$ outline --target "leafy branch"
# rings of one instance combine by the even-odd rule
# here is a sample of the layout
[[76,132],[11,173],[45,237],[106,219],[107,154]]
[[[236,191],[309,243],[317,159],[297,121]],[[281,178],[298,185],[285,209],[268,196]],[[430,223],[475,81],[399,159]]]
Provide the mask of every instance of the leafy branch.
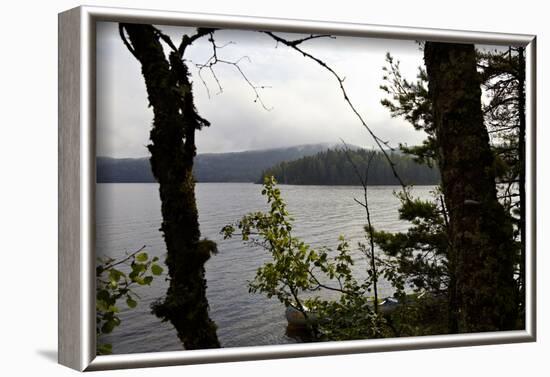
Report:
[[[239,234],[243,241],[252,246],[262,246],[271,256],[271,260],[259,268],[254,279],[249,284],[249,292],[254,293],[264,293],[268,298],[275,297],[287,307],[293,307],[301,312],[314,336],[332,339],[352,339],[379,336],[380,324],[384,320],[373,312],[371,299],[367,294],[371,286],[370,279],[360,285],[353,274],[352,267],[355,262],[351,255],[349,244],[341,235],[335,251],[325,247],[316,249],[292,235],[293,223],[274,178],[270,176],[265,178],[262,194],[267,197],[267,203],[270,208],[267,213],[257,212],[246,215],[239,221],[225,226],[221,231],[225,239]],[[326,300],[310,294],[322,290],[337,292],[340,297],[336,300]]]
[[[97,288],[96,289],[96,332],[98,340],[101,335],[111,333],[116,327],[120,325],[121,321],[118,315],[120,311],[119,300],[125,300],[126,306],[130,309],[134,308],[138,305],[139,295],[132,289],[136,286],[141,286],[150,285],[153,280],[153,276],[158,276],[163,273],[163,269],[158,263],[158,256],[150,259],[148,255],[144,250],[146,246],[143,246],[137,250],[118,260],[111,258],[98,258],[96,269]],[[100,343],[97,341],[97,351],[99,355],[112,353],[112,344],[106,343]],[[126,273],[116,267],[121,265],[125,265],[130,268],[130,272]]]

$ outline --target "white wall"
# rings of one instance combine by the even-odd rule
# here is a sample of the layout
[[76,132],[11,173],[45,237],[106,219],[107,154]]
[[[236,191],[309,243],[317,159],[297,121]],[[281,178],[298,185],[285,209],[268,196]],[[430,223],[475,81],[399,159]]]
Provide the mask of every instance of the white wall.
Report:
[[[57,13],[80,4],[76,1],[20,1],[4,1],[2,11],[0,55],[0,84],[1,102],[0,155],[2,179],[0,201],[1,236],[0,309],[0,370],[4,376],[21,375],[62,376],[72,374],[70,370],[55,364],[57,305],[57,73]],[[187,11],[335,21],[537,34],[539,51],[539,157],[539,187],[543,188],[550,183],[548,171],[544,162],[549,160],[549,148],[542,147],[550,141],[544,121],[548,119],[542,90],[548,88],[548,76],[544,70],[548,65],[549,31],[547,14],[543,1],[409,1],[362,1],[300,2],[295,0],[261,1],[244,0],[176,1],[90,1],[86,4]],[[521,375],[527,371],[532,375],[543,375],[542,369],[548,367],[548,319],[549,257],[545,252],[550,244],[545,210],[550,210],[548,197],[541,188],[539,199],[538,237],[539,341],[535,344],[504,345],[467,348],[398,352],[332,357],[148,369],[100,373],[105,375],[133,376],[220,375],[258,376],[262,377],[301,374],[324,376],[385,375],[429,376],[490,375],[504,376]]]

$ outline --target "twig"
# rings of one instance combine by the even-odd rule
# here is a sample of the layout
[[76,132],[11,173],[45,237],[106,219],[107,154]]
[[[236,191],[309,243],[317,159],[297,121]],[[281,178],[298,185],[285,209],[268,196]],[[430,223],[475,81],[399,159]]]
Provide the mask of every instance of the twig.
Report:
[[269,88],[269,86],[259,86],[252,83],[239,64],[242,60],[246,59],[251,63],[251,59],[247,56],[243,56],[236,61],[229,61],[218,57],[218,50],[223,48],[231,44],[236,44],[233,42],[229,42],[221,46],[217,45],[213,37],[213,32],[208,40],[211,44],[213,53],[211,57],[203,64],[199,64],[195,63],[195,65],[198,69],[199,76],[207,91],[207,94],[210,99],[210,91],[202,75],[202,70],[207,69],[210,71],[217,85],[219,90],[217,94],[223,93],[223,88],[217,76],[213,67],[218,63],[225,64],[232,66],[237,70],[240,75],[255,94],[254,102],[259,102],[264,109],[268,111],[272,111],[272,108],[265,105],[260,95],[259,90]]
[[371,251],[370,261],[372,274],[372,282],[374,294],[374,305],[375,313],[378,314],[378,289],[377,285],[378,279],[378,275],[376,265],[373,233],[374,231],[372,225],[368,203],[368,178],[370,165],[375,154],[374,150],[369,152],[365,170],[365,177],[363,178],[357,166],[349,153],[349,147],[342,138],[341,140],[344,145],[345,155],[352,166],[363,187],[364,199],[364,204],[355,198],[354,199],[356,202],[362,205],[366,212],[368,231],[367,230]]
[[138,253],[145,249],[146,245],[143,245],[142,247],[128,255],[123,259],[115,263],[105,265],[103,268],[103,271],[107,270],[116,266],[124,263]]
[[[397,172],[395,164],[391,159],[383,146],[384,145],[388,148],[388,142],[381,139],[373,132],[350,99],[344,85],[345,78],[340,77],[329,65],[322,60],[314,56],[300,48],[299,44],[305,41],[312,39],[314,36],[291,41],[289,41],[276,35],[270,31],[261,31],[272,38],[276,41],[285,45],[295,50],[300,53],[305,57],[312,60],[324,68],[334,76],[338,83],[344,98],[350,108],[359,120],[363,126],[369,133],[386,158],[389,164],[393,174],[399,182],[402,187],[406,197],[408,199],[408,194],[406,190],[406,186]],[[315,36],[314,38],[326,37],[326,35]]]

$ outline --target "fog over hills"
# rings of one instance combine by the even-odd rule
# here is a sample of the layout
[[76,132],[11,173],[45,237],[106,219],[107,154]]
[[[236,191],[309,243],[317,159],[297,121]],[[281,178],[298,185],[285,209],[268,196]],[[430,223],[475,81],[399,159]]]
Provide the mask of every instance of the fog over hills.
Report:
[[[279,148],[226,153],[214,153],[198,154],[195,159],[194,170],[195,179],[199,182],[256,182],[261,175],[263,171],[281,162],[295,160],[307,156],[312,156],[324,150],[342,148],[342,144],[330,143],[319,143]],[[123,158],[97,157],[96,161],[97,183],[144,183],[155,182],[147,157],[139,158]],[[357,149],[357,146],[350,146],[350,149]]]

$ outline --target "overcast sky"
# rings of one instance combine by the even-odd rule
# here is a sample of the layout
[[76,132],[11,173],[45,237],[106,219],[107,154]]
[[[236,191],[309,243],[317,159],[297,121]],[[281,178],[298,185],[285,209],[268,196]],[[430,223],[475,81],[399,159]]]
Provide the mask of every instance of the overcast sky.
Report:
[[[218,51],[219,58],[234,61],[246,55],[250,60],[241,60],[240,67],[255,85],[270,87],[260,91],[263,102],[272,110],[266,111],[258,102],[254,103],[255,94],[233,66],[218,64],[215,69],[224,91],[218,95],[216,83],[207,71],[202,71],[211,93],[210,99],[193,63],[204,63],[212,54],[211,46],[205,37],[197,41],[185,52],[191,70],[196,106],[201,116],[209,120],[212,126],[198,132],[196,142],[199,153],[226,152],[259,149],[325,142],[338,143],[340,138],[351,144],[368,147],[374,144],[344,100],[336,79],[320,66],[287,47],[276,43],[266,35],[251,31],[220,30],[214,34],[218,45],[235,42]],[[101,156],[124,157],[148,156],[147,146],[153,114],[148,106],[146,90],[139,63],[126,48],[120,39],[116,23],[98,23],[97,32],[97,154]],[[392,119],[388,110],[379,103],[384,94],[380,89],[387,51],[400,60],[403,76],[413,79],[416,75],[418,66],[423,65],[422,54],[416,42],[344,37],[333,39],[323,38],[306,42],[300,47],[329,64],[341,76],[352,101],[378,136],[394,145],[400,143],[417,144],[425,138],[423,134],[401,119]],[[194,29],[174,27],[161,27],[177,43],[183,34],[193,33]],[[297,35],[284,35],[293,39]]]

